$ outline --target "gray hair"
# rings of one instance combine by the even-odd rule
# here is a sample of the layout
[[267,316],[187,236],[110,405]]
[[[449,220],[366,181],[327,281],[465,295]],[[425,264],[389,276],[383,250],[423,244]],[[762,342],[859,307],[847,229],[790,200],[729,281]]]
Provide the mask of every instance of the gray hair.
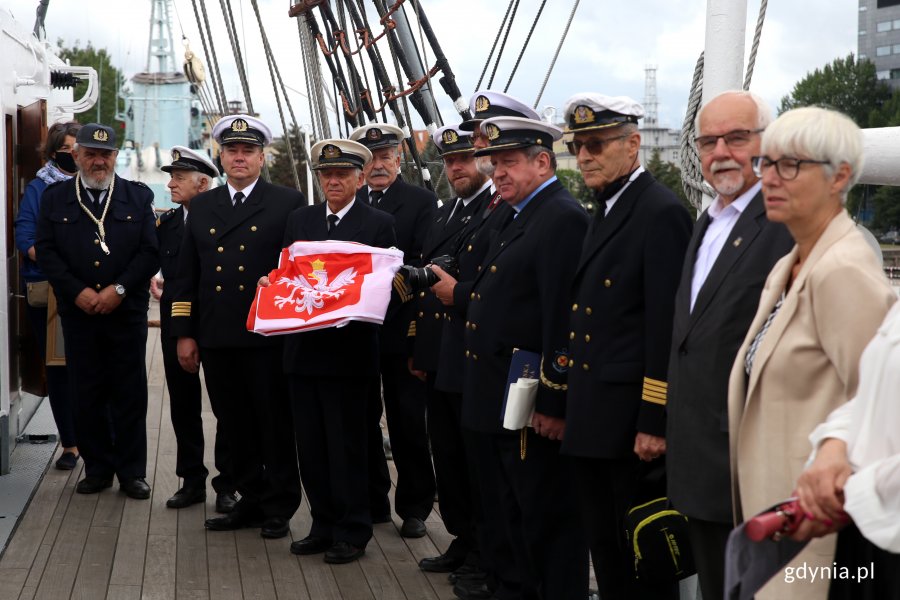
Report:
[[701,131],[699,126],[702,115],[711,102],[725,96],[731,96],[750,99],[756,106],[757,121],[756,128],[763,130],[767,128],[773,121],[774,117],[770,106],[758,95],[750,91],[738,90],[728,90],[719,93],[704,104],[698,112],[694,124],[695,133]]
[[851,170],[850,182],[841,193],[842,203],[846,203],[847,194],[858,179],[864,162],[862,132],[852,119],[840,112],[820,107],[804,107],[787,111],[779,116],[763,134],[760,151],[765,155],[774,150],[795,158],[827,161],[828,165],[823,165],[830,176],[841,164],[847,164]]
[[551,169],[555,172],[557,168],[557,162],[555,154],[551,149],[541,145],[534,145],[521,148],[529,161],[533,160],[542,153],[547,153],[549,157]]

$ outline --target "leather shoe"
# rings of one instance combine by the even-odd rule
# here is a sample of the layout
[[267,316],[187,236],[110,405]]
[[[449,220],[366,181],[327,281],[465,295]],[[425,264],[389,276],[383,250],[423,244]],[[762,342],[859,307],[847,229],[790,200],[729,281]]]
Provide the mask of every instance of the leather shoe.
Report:
[[64,452],[57,460],[55,463],[55,468],[59,470],[73,470],[77,464],[79,458],[78,454],[71,452]]
[[365,553],[365,549],[356,547],[344,541],[337,541],[329,549],[325,551],[324,562],[331,564],[345,564],[357,560]]
[[303,539],[291,543],[290,552],[297,555],[310,555],[324,552],[332,546],[332,540],[325,538],[321,538],[310,535]]
[[232,512],[237,503],[237,499],[234,492],[220,492],[216,494],[216,503],[215,508],[216,512],[224,514]]
[[282,517],[269,517],[262,523],[260,535],[264,538],[275,539],[284,537],[290,532],[290,528],[288,520]]
[[166,505],[169,508],[178,509],[185,508],[193,504],[205,502],[206,498],[206,491],[205,487],[183,486],[171,497],[167,500]]
[[138,478],[129,478],[119,481],[120,488],[128,497],[135,499],[149,499],[152,490],[143,477]]
[[262,519],[258,517],[255,513],[250,511],[235,510],[221,517],[210,518],[205,521],[205,528],[216,531],[230,531],[245,528],[261,527]]
[[400,529],[400,533],[401,537],[410,538],[420,538],[426,536],[426,527],[423,520],[415,517],[409,517],[404,520]]
[[464,564],[448,575],[448,581],[451,583],[456,583],[459,581],[486,581],[487,577],[487,573],[475,566],[470,564]]
[[463,565],[466,558],[445,553],[438,556],[425,558],[419,561],[419,568],[424,571],[428,572],[443,573],[451,573]]
[[490,599],[494,597],[492,592],[485,582],[461,582],[454,583],[453,592],[456,597],[464,600],[475,599]]
[[91,494],[98,493],[104,489],[112,487],[112,477],[86,476],[83,480],[79,481],[76,487],[76,492],[82,494]]

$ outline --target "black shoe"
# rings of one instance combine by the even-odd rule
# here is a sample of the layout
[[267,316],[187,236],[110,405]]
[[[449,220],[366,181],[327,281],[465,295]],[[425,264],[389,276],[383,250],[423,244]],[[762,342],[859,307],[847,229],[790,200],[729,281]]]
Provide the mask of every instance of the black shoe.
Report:
[[487,573],[475,566],[468,564],[463,564],[447,576],[450,583],[456,583],[459,581],[475,581],[482,582],[487,580]]
[[310,535],[301,540],[292,542],[290,548],[290,552],[297,555],[310,555],[324,552],[332,546],[332,540],[325,538],[315,537]]
[[345,564],[356,560],[362,556],[365,552],[365,548],[360,548],[353,546],[348,543],[343,541],[339,541],[334,543],[329,549],[325,551],[324,562],[331,564]]
[[55,463],[55,468],[59,470],[73,470],[77,464],[80,455],[70,452],[64,452]]
[[438,556],[425,558],[419,561],[419,568],[424,571],[439,573],[451,573],[463,565],[465,560],[464,556],[449,555],[447,552]]
[[490,599],[494,597],[493,593],[486,583],[480,582],[469,582],[460,581],[453,585],[453,592],[456,597],[464,600],[475,599]]
[[409,517],[404,520],[400,529],[400,533],[401,537],[410,538],[420,538],[426,536],[426,527],[423,520],[415,517]]
[[76,487],[76,492],[82,494],[92,494],[97,493],[112,486],[112,477],[86,476],[83,480],[79,481]]
[[284,537],[290,532],[290,528],[288,520],[282,517],[270,517],[265,520],[262,525],[260,534],[263,538],[276,539]]
[[120,489],[128,496],[134,499],[149,499],[152,490],[143,477],[138,478],[127,478],[119,481]]
[[234,492],[218,492],[216,495],[216,504],[215,508],[217,513],[227,514],[232,512],[237,503],[237,499]]
[[253,528],[262,526],[262,520],[254,511],[247,511],[235,510],[221,517],[210,518],[205,521],[205,528],[216,531],[230,531],[245,528]]
[[166,505],[169,508],[178,509],[185,508],[193,504],[205,502],[206,498],[206,487],[192,486],[185,485],[180,489],[171,497],[167,500]]

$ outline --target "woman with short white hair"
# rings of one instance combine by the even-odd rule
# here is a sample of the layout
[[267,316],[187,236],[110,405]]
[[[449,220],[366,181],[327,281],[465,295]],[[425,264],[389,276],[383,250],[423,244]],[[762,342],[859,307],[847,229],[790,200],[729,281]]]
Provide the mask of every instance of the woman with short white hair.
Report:
[[[808,456],[808,435],[831,411],[855,395],[858,382],[858,365],[861,353],[896,298],[878,260],[844,208],[848,192],[858,178],[863,161],[861,131],[846,115],[822,108],[806,107],[783,113],[762,135],[761,155],[753,159],[754,170],[761,178],[767,218],[786,225],[795,241],[795,248],[775,265],[763,289],[758,310],[732,370],[729,391],[729,421],[733,489],[736,522],[745,520],[794,495],[794,486]],[[788,584],[776,576],[756,598],[825,598],[829,580]],[[790,565],[832,567],[834,552],[833,536],[813,541]]]

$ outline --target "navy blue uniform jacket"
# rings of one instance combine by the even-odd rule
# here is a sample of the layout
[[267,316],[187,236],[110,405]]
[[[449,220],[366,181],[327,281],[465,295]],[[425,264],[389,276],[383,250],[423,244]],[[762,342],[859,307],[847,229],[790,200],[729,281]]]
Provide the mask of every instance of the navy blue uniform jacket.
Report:
[[672,192],[657,182],[649,172],[643,172],[625,189],[603,220],[594,218],[582,252],[574,282],[574,298],[569,310],[570,366],[565,435],[562,448],[563,453],[598,458],[622,458],[632,455],[637,431],[659,436],[665,435],[666,376],[671,337],[674,301],[685,252],[691,233],[692,223],[688,212]]
[[539,192],[515,219],[511,221],[495,236],[472,288],[465,327],[466,361],[462,425],[477,432],[502,433],[502,408],[512,353],[516,348],[538,353],[543,359],[536,408],[542,414],[560,417],[565,415],[565,394],[568,340],[566,335],[571,285],[588,222],[588,215],[557,179]]
[[[158,249],[152,205],[153,195],[147,185],[122,179],[116,176],[112,198],[104,223],[109,256],[103,252],[99,244],[97,225],[84,212],[77,202],[74,178],[51,185],[45,189],[41,202],[37,233],[36,250],[39,265],[54,289],[60,315],[85,315],[75,304],[75,299],[86,287],[99,291],[112,284],[122,284],[126,289],[126,296],[114,313],[131,312],[146,313],[149,301],[149,280],[158,270]],[[92,202],[82,186],[82,199],[85,204]]]
[[259,279],[276,267],[280,256],[286,223],[291,212],[307,203],[303,194],[295,190],[268,183],[260,179],[242,205],[233,208],[227,185],[199,194],[192,200],[179,259],[172,308],[172,335],[178,337],[194,337],[200,347],[221,348],[258,347],[280,343],[277,337],[266,337],[246,331],[247,318]]

